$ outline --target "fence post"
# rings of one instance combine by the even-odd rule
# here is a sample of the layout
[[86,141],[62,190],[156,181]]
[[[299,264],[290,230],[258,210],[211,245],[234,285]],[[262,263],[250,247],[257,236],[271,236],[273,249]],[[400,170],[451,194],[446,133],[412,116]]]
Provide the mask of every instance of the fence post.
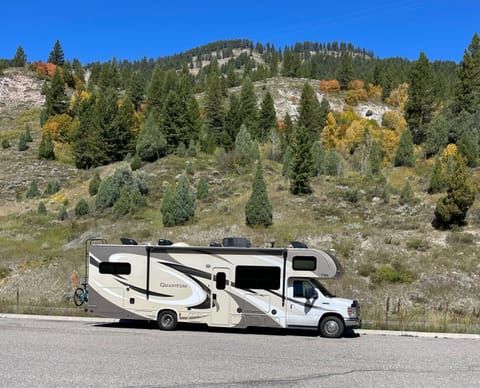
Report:
[[19,290],[17,287],[16,294],[16,310],[17,314],[19,310],[19,303],[20,295]]
[[387,330],[388,328],[389,311],[390,309],[390,298],[391,297],[387,296],[386,303],[385,320]]

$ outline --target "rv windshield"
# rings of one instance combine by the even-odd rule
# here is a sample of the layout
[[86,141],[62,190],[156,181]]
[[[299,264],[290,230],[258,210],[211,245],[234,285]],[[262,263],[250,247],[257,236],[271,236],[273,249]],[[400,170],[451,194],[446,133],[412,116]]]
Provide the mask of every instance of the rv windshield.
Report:
[[336,296],[329,291],[328,291],[318,279],[311,279],[312,282],[315,286],[324,296],[332,298],[333,297],[335,297]]

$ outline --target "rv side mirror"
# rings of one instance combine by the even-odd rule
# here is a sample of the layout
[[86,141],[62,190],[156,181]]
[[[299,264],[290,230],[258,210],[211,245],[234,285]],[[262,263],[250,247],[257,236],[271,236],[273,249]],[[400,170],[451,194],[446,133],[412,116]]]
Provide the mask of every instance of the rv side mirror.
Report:
[[316,299],[318,298],[318,294],[316,290],[312,288],[308,288],[305,293],[306,295],[305,294],[306,299]]

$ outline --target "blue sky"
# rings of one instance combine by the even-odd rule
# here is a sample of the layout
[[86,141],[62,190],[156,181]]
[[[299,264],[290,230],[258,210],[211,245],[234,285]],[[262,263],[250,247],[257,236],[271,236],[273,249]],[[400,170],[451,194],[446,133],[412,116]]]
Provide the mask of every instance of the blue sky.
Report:
[[131,60],[170,55],[218,40],[244,38],[263,43],[273,43],[278,49],[302,41],[315,41],[324,43],[332,41],[348,42],[371,51],[380,58],[397,56],[415,60],[422,50],[430,60],[460,60],[474,33],[480,33],[480,0],[429,0],[365,1],[339,0],[327,2],[320,0],[304,1],[238,0],[204,1],[105,0],[63,1],[57,2],[33,0],[3,2],[1,7],[2,19],[0,26],[0,58],[12,58],[20,45],[24,48],[28,61],[46,60],[56,40],[60,40],[67,60],[78,59],[83,63],[109,60],[113,58]]

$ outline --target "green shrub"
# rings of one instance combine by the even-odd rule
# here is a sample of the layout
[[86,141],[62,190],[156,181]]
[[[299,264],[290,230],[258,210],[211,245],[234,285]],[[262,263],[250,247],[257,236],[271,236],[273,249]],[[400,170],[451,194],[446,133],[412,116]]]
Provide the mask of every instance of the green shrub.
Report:
[[144,164],[141,159],[138,155],[135,155],[132,159],[130,163],[130,168],[133,170],[131,171],[135,171],[141,168]]
[[407,241],[406,246],[406,247],[411,250],[426,251],[430,248],[430,245],[428,241],[418,238],[417,238]]
[[3,149],[11,148],[10,147],[10,143],[8,139],[2,139],[2,140],[1,144]]
[[258,163],[256,173],[253,182],[251,195],[245,206],[245,214],[246,224],[249,226],[268,226],[272,224],[273,220],[272,211],[272,207],[269,201],[265,182],[263,176],[263,168],[261,163]]
[[363,263],[359,265],[358,270],[358,274],[363,277],[368,277],[372,276],[376,273],[376,269],[374,264],[372,263]]
[[68,214],[67,210],[65,206],[61,206],[59,209],[58,216],[57,215],[58,220],[62,221],[67,219],[68,218]]
[[33,142],[33,140],[31,134],[30,128],[28,125],[25,129],[24,133],[25,141],[28,142]]
[[344,199],[349,202],[353,204],[355,204],[358,202],[359,198],[359,192],[357,188],[352,188],[354,189],[348,189],[344,194]]
[[145,198],[140,192],[138,188],[136,187],[131,190],[124,186],[121,190],[120,195],[118,199],[113,206],[113,212],[115,216],[120,217],[127,214],[132,213],[140,207],[145,206],[146,202]]
[[194,175],[195,173],[195,171],[193,163],[191,161],[187,161],[185,167],[185,171],[187,175]]
[[28,149],[29,147],[26,140],[25,135],[23,132],[19,137],[18,146],[18,150],[20,151],[24,151]]
[[77,203],[74,209],[74,212],[77,217],[80,217],[89,214],[89,206],[86,200],[82,198],[77,202]]
[[375,272],[372,277],[372,281],[375,283],[380,283],[384,281],[392,283],[411,283],[415,280],[413,274],[400,268],[396,268],[389,264],[382,264]]
[[402,189],[400,195],[400,199],[399,201],[401,205],[414,205],[415,203],[415,196],[412,188],[408,181],[407,181],[403,188]]
[[55,158],[54,148],[50,134],[48,133],[47,135],[43,134],[42,137],[39,147],[38,154],[38,158],[41,159],[54,160]]
[[177,156],[184,158],[187,154],[187,149],[184,143],[182,141],[178,146],[176,152]]
[[91,196],[95,196],[98,192],[98,191],[101,181],[99,174],[100,173],[95,173],[94,177],[91,180],[89,184],[89,193]]
[[41,215],[45,215],[47,212],[45,204],[43,201],[40,201],[37,208],[37,213]]
[[206,198],[208,194],[208,183],[205,177],[201,177],[198,182],[197,186],[197,190],[196,197],[200,200]]
[[30,185],[27,191],[26,196],[27,199],[31,199],[39,196],[40,194],[40,193],[38,189],[37,184],[35,180],[33,180]]
[[105,209],[114,206],[115,202],[120,198],[121,191],[124,188],[132,193],[138,191],[143,196],[147,194],[148,190],[143,178],[139,176],[134,176],[130,170],[126,168],[120,168],[115,171],[113,175],[106,178],[100,183],[95,201],[95,205],[97,209]]
[[54,180],[47,183],[47,186],[45,190],[44,195],[52,195],[60,191],[61,186],[58,180]]

